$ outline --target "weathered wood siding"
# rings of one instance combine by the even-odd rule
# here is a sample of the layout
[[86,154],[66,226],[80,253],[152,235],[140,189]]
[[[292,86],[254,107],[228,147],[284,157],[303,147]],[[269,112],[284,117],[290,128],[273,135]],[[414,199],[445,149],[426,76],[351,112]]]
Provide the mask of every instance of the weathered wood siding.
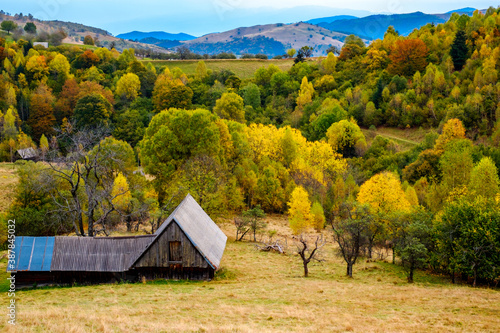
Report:
[[[154,242],[136,263],[135,267],[167,267],[179,269],[180,268],[208,268],[210,267],[208,263],[199,252],[180,228],[174,220],[169,225],[166,229]],[[169,261],[170,255],[170,242],[180,242],[181,246],[181,261]],[[179,253],[173,255],[173,258],[179,258]]]

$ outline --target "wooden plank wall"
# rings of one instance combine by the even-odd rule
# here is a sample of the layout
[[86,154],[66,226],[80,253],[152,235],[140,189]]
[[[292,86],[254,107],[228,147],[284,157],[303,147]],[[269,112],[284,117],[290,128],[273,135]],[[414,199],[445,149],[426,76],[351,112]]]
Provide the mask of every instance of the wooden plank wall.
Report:
[[[208,268],[210,267],[208,263],[194,246],[189,239],[180,228],[174,220],[170,224],[149,249],[136,264],[135,267],[170,267],[176,265],[177,267],[194,268]],[[182,248],[182,262],[169,262],[169,241],[180,241]]]

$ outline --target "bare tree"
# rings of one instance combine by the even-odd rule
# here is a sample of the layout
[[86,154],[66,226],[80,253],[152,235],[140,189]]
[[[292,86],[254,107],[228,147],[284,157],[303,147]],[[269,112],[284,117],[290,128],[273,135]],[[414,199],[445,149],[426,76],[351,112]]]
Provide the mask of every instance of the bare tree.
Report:
[[247,219],[237,217],[234,218],[234,222],[236,229],[236,234],[235,241],[241,241],[243,238],[250,230],[249,224]]
[[373,217],[369,214],[367,206],[358,205],[354,203],[346,202],[341,205],[338,212],[333,217],[330,222],[332,227],[334,240],[336,241],[339,247],[338,249],[338,253],[345,261],[347,265],[347,276],[352,277],[353,266],[356,262],[367,242],[367,232]]
[[[101,233],[107,234],[106,225],[110,213],[116,210],[112,201],[117,197],[126,193],[111,194],[114,180],[109,174],[108,165],[109,161],[115,161],[119,152],[101,149],[100,142],[109,133],[106,128],[83,129],[75,133],[65,132],[59,132],[59,140],[65,143],[66,154],[62,155],[57,150],[49,153],[48,163],[50,172],[46,173],[46,182],[50,187],[53,200],[61,217],[70,218],[78,236],[95,236]],[[87,231],[84,227],[85,219],[87,223]]]
[[297,249],[300,256],[302,260],[304,271],[304,277],[308,277],[308,265],[312,260],[321,261],[318,257],[318,251],[327,243],[324,239],[322,234],[316,237],[316,239],[312,244],[303,233],[301,234],[298,239]]

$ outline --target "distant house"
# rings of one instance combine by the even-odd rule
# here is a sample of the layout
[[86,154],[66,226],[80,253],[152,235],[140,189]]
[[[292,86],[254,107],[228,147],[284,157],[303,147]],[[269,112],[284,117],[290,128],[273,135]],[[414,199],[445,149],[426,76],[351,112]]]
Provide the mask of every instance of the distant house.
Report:
[[153,235],[125,237],[71,237],[67,236],[53,237],[15,237],[15,265],[7,271],[16,272],[16,284],[21,285],[43,284],[92,283],[108,282],[124,280],[136,281],[142,278],[151,279],[159,278],[176,279],[210,280],[219,266],[226,245],[227,237],[197,203],[189,193],[175,210]]
[[29,160],[33,160],[37,159],[38,155],[38,151],[31,147],[23,149],[21,149],[17,150],[16,160],[17,159]]
[[49,47],[49,43],[47,42],[34,42],[33,44],[34,48],[36,46],[44,46],[42,47],[47,48]]

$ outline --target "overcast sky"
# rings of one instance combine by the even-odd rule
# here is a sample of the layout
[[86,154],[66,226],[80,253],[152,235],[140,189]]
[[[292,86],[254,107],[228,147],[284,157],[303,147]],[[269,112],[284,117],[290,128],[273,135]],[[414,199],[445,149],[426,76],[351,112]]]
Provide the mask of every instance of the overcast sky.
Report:
[[349,1],[307,0],[165,0],[23,0],[9,1],[3,0],[0,8],[12,14],[21,12],[25,14],[31,13],[38,18],[49,20],[54,19],[76,22],[105,29],[114,35],[135,30],[144,31],[164,31],[174,33],[183,32],[199,36],[207,33],[227,30],[243,26],[268,23],[288,23],[315,18],[345,14],[364,16],[373,13],[405,13],[417,11],[428,13],[441,13],[465,7],[484,9],[493,4],[487,1],[476,1],[448,0],[442,1],[422,0],[418,1],[396,0],[353,0]]

